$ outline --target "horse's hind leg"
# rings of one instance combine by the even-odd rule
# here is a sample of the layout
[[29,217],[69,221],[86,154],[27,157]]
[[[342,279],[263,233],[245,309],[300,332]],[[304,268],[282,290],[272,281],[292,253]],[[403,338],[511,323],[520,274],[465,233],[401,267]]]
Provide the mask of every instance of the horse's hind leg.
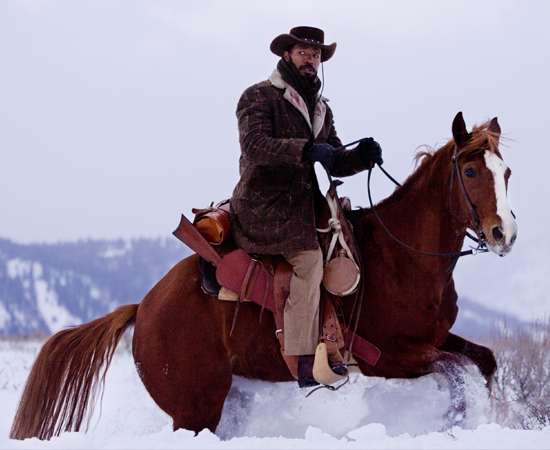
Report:
[[[173,419],[173,430],[182,428],[198,432],[207,427],[211,432],[215,432],[220,420],[225,400],[230,390],[232,378],[230,365],[224,367],[218,363],[214,363],[206,369],[201,368],[200,373],[194,373],[193,380],[182,380],[182,384],[177,389],[174,396],[175,406],[171,415]],[[193,372],[191,364],[191,372]]]
[[139,309],[135,326],[133,346],[134,359],[144,385],[159,407],[173,418],[174,429],[184,428],[198,433],[205,428],[215,431],[220,419],[225,399],[230,389],[232,380],[232,367],[223,337],[224,321],[218,301],[204,294],[200,288],[197,257],[193,256],[184,260],[174,267],[146,296]]
[[487,386],[490,392],[494,375],[497,368],[496,360],[493,353],[489,348],[475,344],[453,334],[450,333],[446,341],[439,349],[444,351],[462,355],[472,361],[479,369],[481,373],[487,380]]
[[[232,368],[226,351],[221,342],[214,342],[215,338],[207,332],[200,333],[198,329],[182,327],[176,328],[172,322],[176,315],[163,319],[164,333],[152,334],[145,334],[143,329],[138,326],[134,335],[134,356],[140,377],[151,396],[162,410],[172,417],[174,430],[182,428],[191,430],[197,433],[206,428],[214,432],[220,420],[225,399],[230,390],[232,379]],[[167,330],[178,330],[176,334]],[[198,319],[197,324],[205,323]]]

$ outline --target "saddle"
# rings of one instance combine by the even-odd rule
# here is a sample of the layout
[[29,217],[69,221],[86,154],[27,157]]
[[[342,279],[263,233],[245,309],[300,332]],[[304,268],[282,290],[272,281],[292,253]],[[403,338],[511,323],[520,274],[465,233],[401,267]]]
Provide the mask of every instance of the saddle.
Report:
[[[293,376],[297,379],[297,358],[284,354],[284,326],[283,319],[284,307],[290,291],[290,282],[293,271],[292,267],[286,260],[276,257],[253,257],[238,248],[221,259],[216,270],[217,281],[222,288],[220,295],[223,300],[236,300],[238,305],[244,301],[251,301],[272,312],[274,316],[282,353]],[[321,290],[322,327],[319,339],[321,344],[316,353],[316,360],[321,356],[321,361],[325,360],[328,368],[328,360],[345,360],[341,355],[341,351],[348,352],[353,341],[352,354],[374,366],[380,357],[380,350],[351,331],[348,326],[337,319],[342,315],[336,313],[341,304],[342,299]],[[330,368],[323,380],[329,375],[332,380],[321,384],[332,384],[342,377],[333,379],[333,374]],[[347,363],[351,358],[349,352],[346,356]],[[227,294],[231,292],[236,294]]]
[[[222,300],[237,301],[232,329],[235,325],[241,303],[247,301],[251,301],[263,307],[261,315],[265,309],[273,313],[277,329],[276,335],[281,345],[281,353],[293,376],[297,379],[297,357],[284,354],[284,328],[283,317],[284,307],[290,291],[290,282],[293,272],[292,267],[284,258],[273,256],[252,256],[228,243],[213,247],[182,213],[180,224],[173,234],[198,254],[201,273],[201,286],[205,292]],[[330,293],[326,288],[321,290],[322,331],[315,358],[314,377],[322,384],[332,384],[345,377],[333,373],[327,361],[343,361],[342,350],[348,363],[354,355],[374,366],[379,359],[380,350],[354,333],[344,323],[339,321],[337,312],[342,301],[337,292]],[[321,245],[334,251],[334,239],[320,237]],[[340,265],[349,262],[340,249],[338,256],[329,262],[335,261]],[[344,283],[349,294],[356,287],[355,276]],[[326,233],[330,230],[317,230]],[[350,282],[355,285],[350,289]]]

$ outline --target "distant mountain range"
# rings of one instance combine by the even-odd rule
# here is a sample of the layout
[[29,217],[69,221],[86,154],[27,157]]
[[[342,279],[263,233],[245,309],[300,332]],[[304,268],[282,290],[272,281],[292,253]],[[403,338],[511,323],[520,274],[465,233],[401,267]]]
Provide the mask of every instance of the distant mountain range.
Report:
[[71,243],[22,245],[13,243],[8,240],[0,239],[0,335],[49,334],[67,326],[81,324],[102,316],[110,312],[120,305],[140,302],[148,291],[163,277],[174,264],[190,254],[190,250],[175,238],[160,239],[114,240],[90,240]]
[[527,324],[514,317],[487,308],[480,304],[465,298],[459,298],[458,302],[459,312],[455,323],[451,332],[465,338],[473,338],[490,337],[495,327],[502,327],[503,323],[511,330]]
[[[85,323],[109,313],[121,305],[140,302],[146,294],[177,262],[190,254],[190,250],[174,238],[160,239],[118,240],[89,240],[72,243],[20,245],[0,238],[0,335],[51,334],[65,327]],[[520,324],[515,319],[493,311],[467,299],[459,299],[460,312],[453,331],[464,337],[488,336],[491,328],[497,320],[506,320],[508,325]]]

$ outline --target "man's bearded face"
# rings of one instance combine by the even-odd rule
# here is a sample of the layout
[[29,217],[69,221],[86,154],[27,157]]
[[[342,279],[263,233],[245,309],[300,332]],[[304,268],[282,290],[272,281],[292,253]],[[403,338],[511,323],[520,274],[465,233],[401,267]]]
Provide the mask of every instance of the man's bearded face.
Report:
[[286,61],[292,61],[302,77],[313,78],[317,75],[317,71],[321,62],[321,48],[302,44],[296,44],[291,50],[290,52],[284,52],[284,57]]

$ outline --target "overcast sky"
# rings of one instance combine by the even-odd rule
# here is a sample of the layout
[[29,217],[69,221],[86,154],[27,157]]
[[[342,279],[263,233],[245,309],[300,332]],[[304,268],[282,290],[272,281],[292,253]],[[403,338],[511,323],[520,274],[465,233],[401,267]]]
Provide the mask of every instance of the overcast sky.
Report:
[[[273,38],[300,24],[324,28],[327,43],[339,43],[334,57],[326,63],[324,95],[330,99],[339,135],[345,143],[370,135],[382,144],[386,170],[401,181],[413,171],[413,156],[418,145],[442,143],[451,137],[451,123],[458,110],[463,112],[468,127],[496,116],[509,143],[501,152],[513,172],[508,191],[519,226],[518,244],[544,235],[548,226],[548,125],[550,121],[550,1],[453,1],[313,1],[279,0],[275,1],[13,0],[0,0],[0,237],[20,242],[51,242],[93,238],[168,236],[177,227],[181,212],[191,217],[190,209],[230,197],[238,176],[239,151],[235,108],[243,89],[268,77],[279,59],[268,50]],[[367,206],[365,173],[346,180],[339,193],[351,196],[353,205]],[[381,199],[392,193],[393,187],[378,171],[373,178],[374,198]]]

